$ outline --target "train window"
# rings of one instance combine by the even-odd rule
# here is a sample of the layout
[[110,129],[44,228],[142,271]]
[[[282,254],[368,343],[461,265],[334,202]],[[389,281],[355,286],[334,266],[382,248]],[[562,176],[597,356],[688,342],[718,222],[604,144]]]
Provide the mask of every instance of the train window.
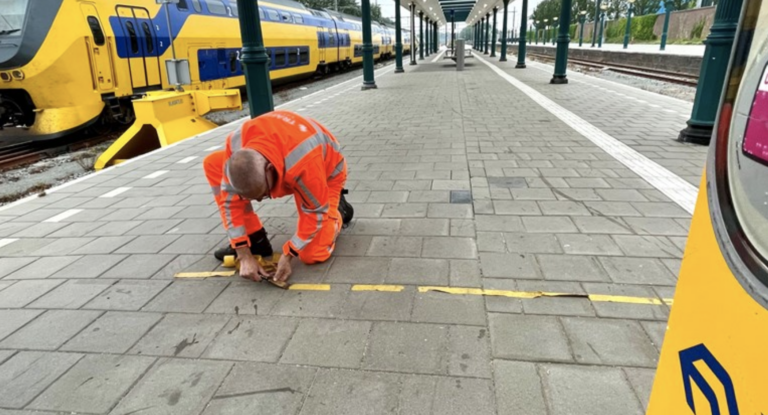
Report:
[[192,0],[193,7],[195,11],[199,13],[202,9],[201,5],[200,0]]
[[275,66],[278,67],[284,67],[286,64],[286,54],[284,50],[276,50],[275,53]]
[[304,49],[300,51],[300,64],[309,64],[309,50],[305,49]]
[[227,15],[227,8],[225,4],[220,0],[206,0],[206,3],[210,12],[217,15]]
[[133,54],[139,53],[139,45],[136,32],[133,23],[129,21],[130,22],[126,22],[126,28],[129,34],[131,50]]
[[266,19],[265,14],[263,9],[259,8],[259,16],[262,21]]
[[277,11],[272,10],[268,10],[267,13],[269,17],[269,20],[280,21],[280,18],[278,13],[277,12]]
[[282,19],[281,19],[283,22],[290,23],[292,22],[292,18],[290,14],[284,13],[281,12],[280,15]]
[[239,16],[239,13],[237,4],[235,0],[230,0],[229,3],[229,5],[231,13],[232,16],[237,17]]
[[177,6],[178,10],[183,11],[188,11],[189,9],[187,2],[187,0],[178,0]]
[[300,50],[296,49],[291,51],[290,52],[288,56],[288,64],[292,66],[297,64],[299,61],[299,51]]
[[303,24],[304,20],[303,21],[303,16],[295,14],[293,16],[295,23],[299,24]]
[[336,44],[336,37],[334,34],[332,29],[328,29],[329,36],[330,42],[329,42],[331,46],[335,46]]
[[105,42],[105,37],[99,22],[97,18],[93,16],[88,16],[87,19],[88,23],[93,35],[94,41],[97,46],[102,46]]
[[142,27],[144,34],[147,52],[151,54],[152,53],[154,52],[154,44],[151,30],[147,22],[142,22]]

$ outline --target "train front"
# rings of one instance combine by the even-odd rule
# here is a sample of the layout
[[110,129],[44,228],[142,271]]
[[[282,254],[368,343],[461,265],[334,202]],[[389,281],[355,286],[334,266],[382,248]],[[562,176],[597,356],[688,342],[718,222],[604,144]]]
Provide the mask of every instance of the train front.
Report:
[[101,113],[104,105],[99,95],[94,98],[86,38],[81,31],[83,16],[74,1],[64,4],[64,0],[0,0],[0,143],[53,139],[64,136],[95,121]]

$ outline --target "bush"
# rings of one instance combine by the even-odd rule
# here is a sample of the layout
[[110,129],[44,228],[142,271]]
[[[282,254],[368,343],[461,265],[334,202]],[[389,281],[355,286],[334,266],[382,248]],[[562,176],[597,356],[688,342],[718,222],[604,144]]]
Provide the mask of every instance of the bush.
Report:
[[632,39],[640,41],[655,41],[658,37],[652,32],[658,15],[652,14],[643,16],[633,17],[631,35]]
[[695,24],[690,33],[690,39],[701,39],[702,33],[705,25],[705,21],[706,20],[702,19]]

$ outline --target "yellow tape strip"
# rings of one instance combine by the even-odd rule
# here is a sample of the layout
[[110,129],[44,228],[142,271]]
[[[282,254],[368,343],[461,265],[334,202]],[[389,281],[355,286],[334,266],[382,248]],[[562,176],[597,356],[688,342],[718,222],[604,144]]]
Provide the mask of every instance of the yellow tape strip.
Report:
[[367,285],[359,284],[351,286],[351,291],[369,291],[392,292],[399,292],[403,291],[405,287],[401,285]]
[[293,284],[287,289],[291,290],[302,291],[331,291],[331,285],[327,284]]
[[222,271],[218,272],[188,272],[178,273],[173,276],[179,278],[199,278],[222,277],[231,277],[235,275],[237,271]]
[[[419,293],[437,292],[455,295],[467,295],[496,296],[512,298],[530,299],[544,297],[561,297],[586,298],[593,302],[607,302],[648,305],[673,305],[673,299],[660,299],[656,298],[593,294],[580,294],[534,291],[520,291],[489,289],[465,287],[433,286],[418,286],[417,289]],[[402,292],[406,287],[402,285],[375,285],[357,284],[351,286],[351,291],[360,292],[368,291],[387,292]],[[235,275],[237,271],[220,271],[216,272],[190,272],[174,274],[178,278],[195,278],[230,277]],[[298,291],[330,291],[332,287],[330,284],[313,284],[299,283],[290,285],[289,290]]]
[[662,305],[663,301],[657,298],[635,297],[626,296],[606,295],[590,294],[589,299],[594,302],[609,302],[626,303],[637,304],[658,305]]

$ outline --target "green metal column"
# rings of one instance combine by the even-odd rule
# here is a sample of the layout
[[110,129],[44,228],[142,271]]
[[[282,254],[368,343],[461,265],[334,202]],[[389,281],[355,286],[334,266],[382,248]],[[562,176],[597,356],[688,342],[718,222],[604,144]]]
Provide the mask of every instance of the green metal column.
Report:
[[525,68],[526,66],[525,62],[526,54],[526,38],[527,34],[525,29],[528,18],[527,8],[528,6],[528,0],[522,0],[521,17],[521,22],[520,39],[518,43],[518,58],[516,68]]
[[451,41],[450,46],[452,53],[455,47],[455,13],[452,9],[450,13],[451,17]]
[[485,36],[484,41],[485,39],[484,50],[483,54],[489,54],[490,28],[490,13],[487,13],[486,15]]
[[425,18],[424,24],[425,28],[425,57],[429,57],[431,48],[430,43],[430,27],[429,18]]
[[485,16],[481,17],[480,28],[480,42],[479,46],[478,51],[482,53],[484,46],[485,20]]
[[584,28],[586,17],[586,11],[580,11],[579,14],[580,29],[579,42],[579,47],[581,47],[583,43],[583,38]]
[[713,24],[710,33],[705,41],[706,48],[702,62],[698,84],[691,117],[687,122],[688,126],[680,132],[678,140],[700,144],[709,144],[713,129],[718,107],[721,101],[721,96],[732,49],[735,35],[743,4],[743,0],[720,0],[716,10]]
[[629,43],[631,31],[631,19],[633,10],[633,5],[636,0],[627,0],[629,4],[627,14],[627,18],[625,34],[624,39],[623,49],[627,49]]
[[600,24],[598,42],[598,48],[602,47],[603,36],[604,26],[605,16],[605,12],[602,12],[600,16]]
[[416,40],[415,21],[416,9],[415,4],[411,3],[409,8],[410,20],[410,40],[411,38],[410,47],[410,65],[417,65],[416,56]]
[[661,52],[665,50],[666,42],[667,42],[669,22],[670,18],[670,14],[672,10],[674,5],[671,1],[668,0],[664,2],[665,8],[665,15],[662,34],[660,48]]
[[437,22],[435,22],[434,25],[434,34],[435,32],[434,41],[434,48],[436,54],[439,50],[439,26]]
[[243,47],[241,61],[244,67],[247,93],[251,118],[273,111],[274,107],[269,70],[269,58],[264,47],[257,0],[237,0],[239,15],[239,21]]
[[507,56],[507,37],[508,31],[507,26],[507,22],[508,6],[509,0],[503,0],[504,8],[503,12],[503,16],[502,31],[503,33],[501,41],[501,55],[499,60],[502,62],[507,61],[506,54]]
[[557,31],[558,27],[559,29],[558,19],[556,16],[554,19],[554,23],[552,29],[552,36],[551,40],[553,45],[555,45],[557,36],[556,37]]
[[424,58],[424,48],[425,44],[424,39],[423,24],[424,26],[423,15],[423,11],[419,11],[419,22],[420,34],[419,55],[419,60],[423,60]]
[[362,87],[362,90],[374,89],[377,88],[374,79],[374,64],[372,38],[371,18],[370,7],[370,0],[361,0],[363,32],[363,45],[362,49],[363,53],[364,79]]
[[496,57],[496,51],[497,29],[497,14],[498,8],[494,6],[493,11],[493,20],[492,33],[491,50],[490,57]]
[[559,19],[559,34],[557,38],[557,45],[555,67],[553,77],[550,82],[553,84],[564,84],[568,83],[567,76],[567,65],[570,37],[570,28],[572,5],[572,0],[562,0],[561,11]]
[[401,25],[401,8],[399,0],[394,0],[396,9],[395,13],[396,27],[396,43],[395,47],[396,53],[396,66],[395,73],[404,73],[402,52],[403,50],[402,40]]
[[477,33],[478,27],[477,23],[474,24],[473,39],[473,49],[477,50]]
[[595,0],[595,17],[592,40],[592,44],[591,47],[595,47],[596,42],[597,38],[599,19],[600,21],[601,5],[601,0]]

